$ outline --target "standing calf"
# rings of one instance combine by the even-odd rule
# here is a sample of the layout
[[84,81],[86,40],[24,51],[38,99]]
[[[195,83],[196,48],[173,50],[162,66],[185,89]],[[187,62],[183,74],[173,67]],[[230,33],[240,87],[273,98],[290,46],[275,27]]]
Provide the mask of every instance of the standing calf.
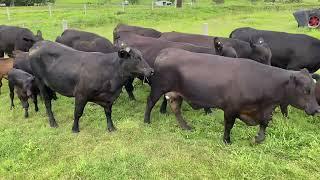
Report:
[[13,68],[8,74],[8,79],[10,92],[11,106],[11,110],[14,106],[14,101],[13,103],[14,97],[14,90],[16,87],[16,92],[21,102],[23,107],[25,110],[25,118],[29,117],[28,110],[29,106],[28,99],[32,97],[35,107],[35,111],[38,112],[37,96],[39,92],[34,80],[35,80],[34,76],[24,71],[17,69]]

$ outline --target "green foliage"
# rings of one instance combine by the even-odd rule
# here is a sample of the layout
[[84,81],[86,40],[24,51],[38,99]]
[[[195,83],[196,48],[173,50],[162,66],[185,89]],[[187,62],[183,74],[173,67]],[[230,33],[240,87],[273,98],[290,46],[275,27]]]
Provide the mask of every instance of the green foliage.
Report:
[[54,0],[0,0],[0,3],[5,3],[7,6],[15,4],[13,5],[17,6],[31,6],[35,4],[44,4],[53,3],[56,1]]
[[[74,99],[60,96],[58,100],[53,102],[53,108],[59,127],[55,129],[49,128],[48,121],[43,102],[39,101],[40,111],[36,114],[30,104],[30,119],[24,119],[22,109],[17,98],[15,100],[16,108],[10,111],[9,95],[7,81],[3,80],[4,84],[0,98],[0,179],[320,179],[320,150],[319,117],[310,117],[303,112],[291,107],[289,109],[289,119],[283,118],[277,109],[267,131],[267,139],[263,144],[254,145],[249,142],[257,131],[257,127],[249,127],[238,120],[232,132],[233,145],[224,145],[222,141],[223,129],[223,113],[219,109],[207,116],[202,110],[198,111],[193,110],[185,103],[182,109],[183,115],[194,128],[191,132],[182,131],[177,125],[175,118],[170,109],[167,115],[159,114],[159,102],[152,112],[152,124],[146,126],[143,121],[146,100],[151,88],[137,80],[134,84],[137,101],[130,101],[125,91],[121,95],[113,107],[113,118],[118,131],[107,134],[104,110],[99,106],[89,103],[80,122],[80,134],[73,134],[71,130],[73,119]],[[253,5],[246,0],[225,1],[223,5],[217,7],[209,0],[205,3],[201,2],[194,7],[184,6],[180,9],[173,8],[154,8],[138,5],[127,6],[125,13],[117,15],[116,12],[121,11],[122,6],[88,6],[87,15],[83,15],[83,2],[71,0],[81,5],[59,6],[66,1],[58,0],[57,6],[53,8],[52,17],[49,16],[47,7],[16,7],[10,9],[12,14],[11,21],[6,20],[6,14],[0,14],[0,24],[24,26],[34,31],[41,29],[45,39],[53,40],[62,33],[61,20],[67,20],[70,28],[75,28],[97,33],[111,39],[113,29],[118,22],[155,28],[161,31],[178,31],[192,33],[202,33],[202,23],[207,22],[209,26],[209,34],[227,37],[232,30],[239,27],[249,26],[255,28],[306,34],[320,38],[319,30],[298,27],[292,13],[294,9],[315,7],[315,4],[283,4],[267,5],[258,3]]]

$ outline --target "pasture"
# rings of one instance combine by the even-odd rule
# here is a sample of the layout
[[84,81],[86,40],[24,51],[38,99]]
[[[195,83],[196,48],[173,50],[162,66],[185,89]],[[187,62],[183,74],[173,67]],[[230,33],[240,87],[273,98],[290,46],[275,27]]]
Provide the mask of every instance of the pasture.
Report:
[[[173,114],[170,110],[166,116],[159,113],[160,101],[152,112],[152,122],[149,126],[143,123],[146,101],[150,88],[139,80],[134,83],[137,101],[130,101],[125,91],[121,95],[113,107],[113,118],[117,131],[112,133],[106,132],[106,122],[103,110],[100,106],[88,104],[80,121],[80,134],[73,134],[71,130],[73,121],[74,99],[61,96],[53,104],[53,108],[59,128],[49,128],[48,120],[43,103],[39,101],[40,112],[35,113],[31,103],[29,119],[24,119],[22,109],[16,96],[15,100],[16,108],[10,111],[9,94],[6,80],[2,80],[4,84],[0,98],[0,179],[320,179],[320,117],[312,117],[290,106],[288,120],[282,116],[278,108],[275,112],[273,120],[267,130],[266,140],[263,144],[257,145],[250,143],[259,127],[249,127],[237,120],[232,132],[233,145],[225,145],[222,140],[223,130],[223,112],[217,109],[213,114],[205,115],[203,110],[195,111],[188,104],[183,104],[183,115],[194,128],[190,133],[179,128]],[[83,12],[83,5],[77,1],[58,1],[50,18],[47,7],[18,7],[10,8],[11,20],[8,20],[5,9],[1,7],[0,24],[24,26],[34,30],[42,30],[45,39],[54,40],[62,31],[62,19],[67,20],[69,27],[97,33],[112,40],[112,31],[118,22],[154,28],[161,31],[178,31],[192,33],[202,33],[202,23],[209,23],[209,35],[226,36],[237,27],[250,26],[255,28],[306,34],[320,38],[319,30],[299,28],[291,12],[302,7],[310,8],[317,5],[317,1],[307,1],[302,4],[249,4],[245,1],[228,1],[223,5],[213,5],[208,1],[199,1],[198,5],[193,6],[185,5],[182,9],[168,8],[156,8],[151,11],[151,5],[136,5],[126,7],[123,14],[121,6],[115,4],[102,6],[89,5],[86,16]]]

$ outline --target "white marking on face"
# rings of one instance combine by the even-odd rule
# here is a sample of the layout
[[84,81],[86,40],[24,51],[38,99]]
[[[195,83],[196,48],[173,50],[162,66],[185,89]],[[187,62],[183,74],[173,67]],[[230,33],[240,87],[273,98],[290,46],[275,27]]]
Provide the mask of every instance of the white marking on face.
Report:
[[317,82],[314,78],[313,80],[315,84]]
[[168,101],[170,98],[170,96],[166,95],[165,96],[165,97]]

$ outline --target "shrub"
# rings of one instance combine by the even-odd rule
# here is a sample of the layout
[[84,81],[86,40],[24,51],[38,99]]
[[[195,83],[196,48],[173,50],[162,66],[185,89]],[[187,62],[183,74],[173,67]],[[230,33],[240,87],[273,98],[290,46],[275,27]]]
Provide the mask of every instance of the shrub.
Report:
[[44,4],[53,3],[56,1],[54,0],[0,0],[0,3],[5,3],[7,6],[15,4],[13,5],[17,6],[30,6],[36,4]]

